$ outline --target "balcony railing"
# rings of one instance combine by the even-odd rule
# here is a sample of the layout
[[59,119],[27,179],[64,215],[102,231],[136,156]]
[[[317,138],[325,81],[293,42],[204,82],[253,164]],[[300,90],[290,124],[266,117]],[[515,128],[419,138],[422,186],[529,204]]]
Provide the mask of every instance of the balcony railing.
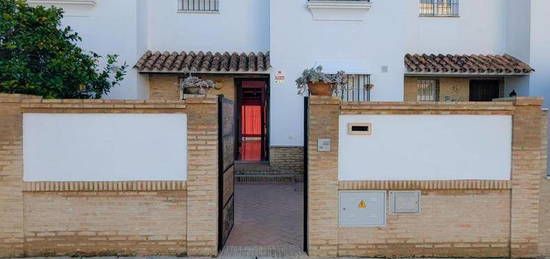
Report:
[[347,74],[347,84],[341,86],[336,89],[336,95],[340,97],[342,101],[347,102],[365,102],[370,101],[370,89],[371,91],[370,75],[364,74]]

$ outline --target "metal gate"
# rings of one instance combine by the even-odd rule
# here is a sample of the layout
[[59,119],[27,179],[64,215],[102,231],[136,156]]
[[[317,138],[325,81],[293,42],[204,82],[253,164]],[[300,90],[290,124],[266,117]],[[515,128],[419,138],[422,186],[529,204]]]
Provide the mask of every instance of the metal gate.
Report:
[[218,222],[219,234],[218,238],[219,242],[218,247],[220,251],[224,246],[234,225],[234,173],[235,151],[235,122],[234,117],[235,115],[234,102],[220,95],[218,101],[218,128],[219,152],[218,161],[219,175],[218,179],[219,183],[219,206],[219,218]]
[[304,247],[303,248],[306,253],[308,253],[308,194],[308,148],[309,142],[308,140],[309,136],[308,131],[309,133],[309,97],[304,97],[304,160],[303,158],[304,166],[304,208],[304,224],[303,222],[304,230],[304,234],[303,232],[304,238],[303,243]]

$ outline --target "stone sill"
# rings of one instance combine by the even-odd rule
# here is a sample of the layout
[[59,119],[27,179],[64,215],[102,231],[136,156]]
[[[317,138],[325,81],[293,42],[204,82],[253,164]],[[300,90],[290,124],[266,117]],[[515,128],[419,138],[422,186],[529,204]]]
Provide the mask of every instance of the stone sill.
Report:
[[307,6],[311,12],[314,20],[337,21],[360,21],[364,20],[366,13],[371,7],[370,1],[332,1],[312,0],[307,3]]
[[178,10],[177,13],[184,14],[202,14],[206,15],[213,14],[220,14],[220,12],[218,11],[192,11]]
[[96,0],[28,0],[27,2],[32,5],[43,5],[47,4],[54,5],[76,5],[91,6],[95,6],[96,4]]

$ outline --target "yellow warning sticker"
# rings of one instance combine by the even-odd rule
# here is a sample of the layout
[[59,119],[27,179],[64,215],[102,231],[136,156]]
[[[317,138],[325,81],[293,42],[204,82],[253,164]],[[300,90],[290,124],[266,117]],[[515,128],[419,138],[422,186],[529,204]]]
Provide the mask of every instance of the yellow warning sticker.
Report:
[[359,208],[366,208],[367,204],[364,200],[361,200],[358,205]]

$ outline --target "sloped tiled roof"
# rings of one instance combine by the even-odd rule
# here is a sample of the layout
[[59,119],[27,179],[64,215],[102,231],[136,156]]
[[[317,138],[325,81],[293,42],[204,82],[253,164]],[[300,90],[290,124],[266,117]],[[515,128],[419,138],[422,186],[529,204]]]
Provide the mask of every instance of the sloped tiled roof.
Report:
[[497,75],[524,75],[534,71],[529,65],[514,57],[507,54],[503,55],[470,55],[416,54],[405,54],[405,65],[408,74],[456,74]]
[[135,65],[134,68],[143,73],[152,72],[209,72],[232,73],[260,73],[268,71],[270,67],[269,52],[247,53],[227,52],[221,53],[219,52],[213,53],[209,51],[205,53],[201,51],[197,53],[193,52],[162,52],[157,51],[155,52],[147,51],[138,61]]

